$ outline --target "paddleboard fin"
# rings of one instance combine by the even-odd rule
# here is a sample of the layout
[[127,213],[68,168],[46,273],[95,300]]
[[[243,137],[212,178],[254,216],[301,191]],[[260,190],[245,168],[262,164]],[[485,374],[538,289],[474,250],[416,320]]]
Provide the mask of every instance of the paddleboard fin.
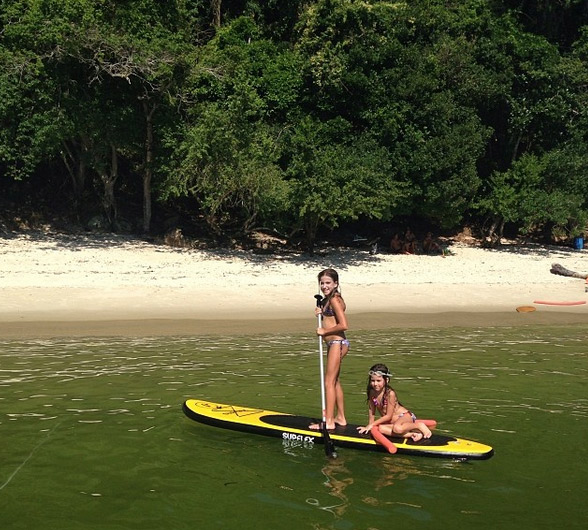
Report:
[[324,441],[325,455],[329,458],[337,458],[337,455],[333,440],[331,438],[328,430],[326,426],[326,422],[322,421],[321,424],[321,429]]

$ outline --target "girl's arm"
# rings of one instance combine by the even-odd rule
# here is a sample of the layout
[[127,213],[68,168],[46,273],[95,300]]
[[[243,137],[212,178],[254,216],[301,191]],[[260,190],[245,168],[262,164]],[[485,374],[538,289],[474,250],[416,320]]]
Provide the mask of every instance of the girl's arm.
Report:
[[375,407],[371,401],[370,400],[368,411],[368,424],[364,427],[359,426],[357,429],[360,434],[367,433],[371,430],[374,420],[375,416]]
[[396,408],[396,395],[394,391],[390,390],[387,396],[387,402],[386,413],[376,420],[371,422],[370,428],[377,425],[386,424],[391,424],[395,408]]
[[369,404],[368,415],[368,425],[369,425],[373,424],[375,417],[375,407],[372,402]]

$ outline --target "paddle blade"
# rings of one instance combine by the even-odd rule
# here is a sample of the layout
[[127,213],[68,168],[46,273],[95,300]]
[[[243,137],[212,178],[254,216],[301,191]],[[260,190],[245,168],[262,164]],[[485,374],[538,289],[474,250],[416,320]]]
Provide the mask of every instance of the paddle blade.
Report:
[[335,448],[334,443],[331,438],[329,432],[326,427],[326,423],[324,421],[322,424],[322,433],[324,441],[325,455],[329,458],[337,458],[337,454]]

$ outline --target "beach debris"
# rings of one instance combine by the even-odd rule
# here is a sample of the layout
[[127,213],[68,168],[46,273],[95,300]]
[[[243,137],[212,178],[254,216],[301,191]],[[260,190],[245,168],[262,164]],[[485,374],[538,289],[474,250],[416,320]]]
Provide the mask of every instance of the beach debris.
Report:
[[533,306],[520,306],[516,308],[516,312],[527,313],[536,311],[536,308]]
[[551,267],[550,272],[553,274],[569,277],[584,279],[588,280],[588,273],[581,273],[570,270],[557,263],[553,263]]

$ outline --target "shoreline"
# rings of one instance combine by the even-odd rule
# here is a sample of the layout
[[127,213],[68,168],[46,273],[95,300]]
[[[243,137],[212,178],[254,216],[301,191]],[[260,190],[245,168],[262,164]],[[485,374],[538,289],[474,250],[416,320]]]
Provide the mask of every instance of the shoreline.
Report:
[[[0,335],[6,338],[97,335],[184,335],[295,332],[315,332],[314,298],[317,272],[329,266],[338,269],[351,331],[405,327],[447,327],[588,324],[588,304],[572,306],[538,305],[535,301],[588,301],[585,280],[550,274],[551,265],[558,262],[570,270],[581,271],[588,269],[587,253],[562,247],[531,245],[510,245],[497,249],[485,249],[462,243],[453,243],[450,256],[376,254],[358,249],[329,248],[314,257],[294,253],[264,254],[242,250],[203,250],[169,247],[122,236],[70,235],[36,233],[0,238]],[[517,313],[516,307],[534,305],[533,313]]]
[[[316,323],[314,319],[297,319],[291,320],[269,319],[207,320],[185,319],[146,319],[130,320],[121,318],[116,320],[21,321],[0,322],[0,336],[7,340],[24,339],[98,337],[131,337],[172,336],[257,335],[279,333],[314,333]],[[565,326],[588,325],[588,317],[585,313],[573,312],[518,313],[514,312],[454,312],[432,313],[367,313],[350,316],[351,332],[401,328],[410,329],[431,329],[489,327]]]

